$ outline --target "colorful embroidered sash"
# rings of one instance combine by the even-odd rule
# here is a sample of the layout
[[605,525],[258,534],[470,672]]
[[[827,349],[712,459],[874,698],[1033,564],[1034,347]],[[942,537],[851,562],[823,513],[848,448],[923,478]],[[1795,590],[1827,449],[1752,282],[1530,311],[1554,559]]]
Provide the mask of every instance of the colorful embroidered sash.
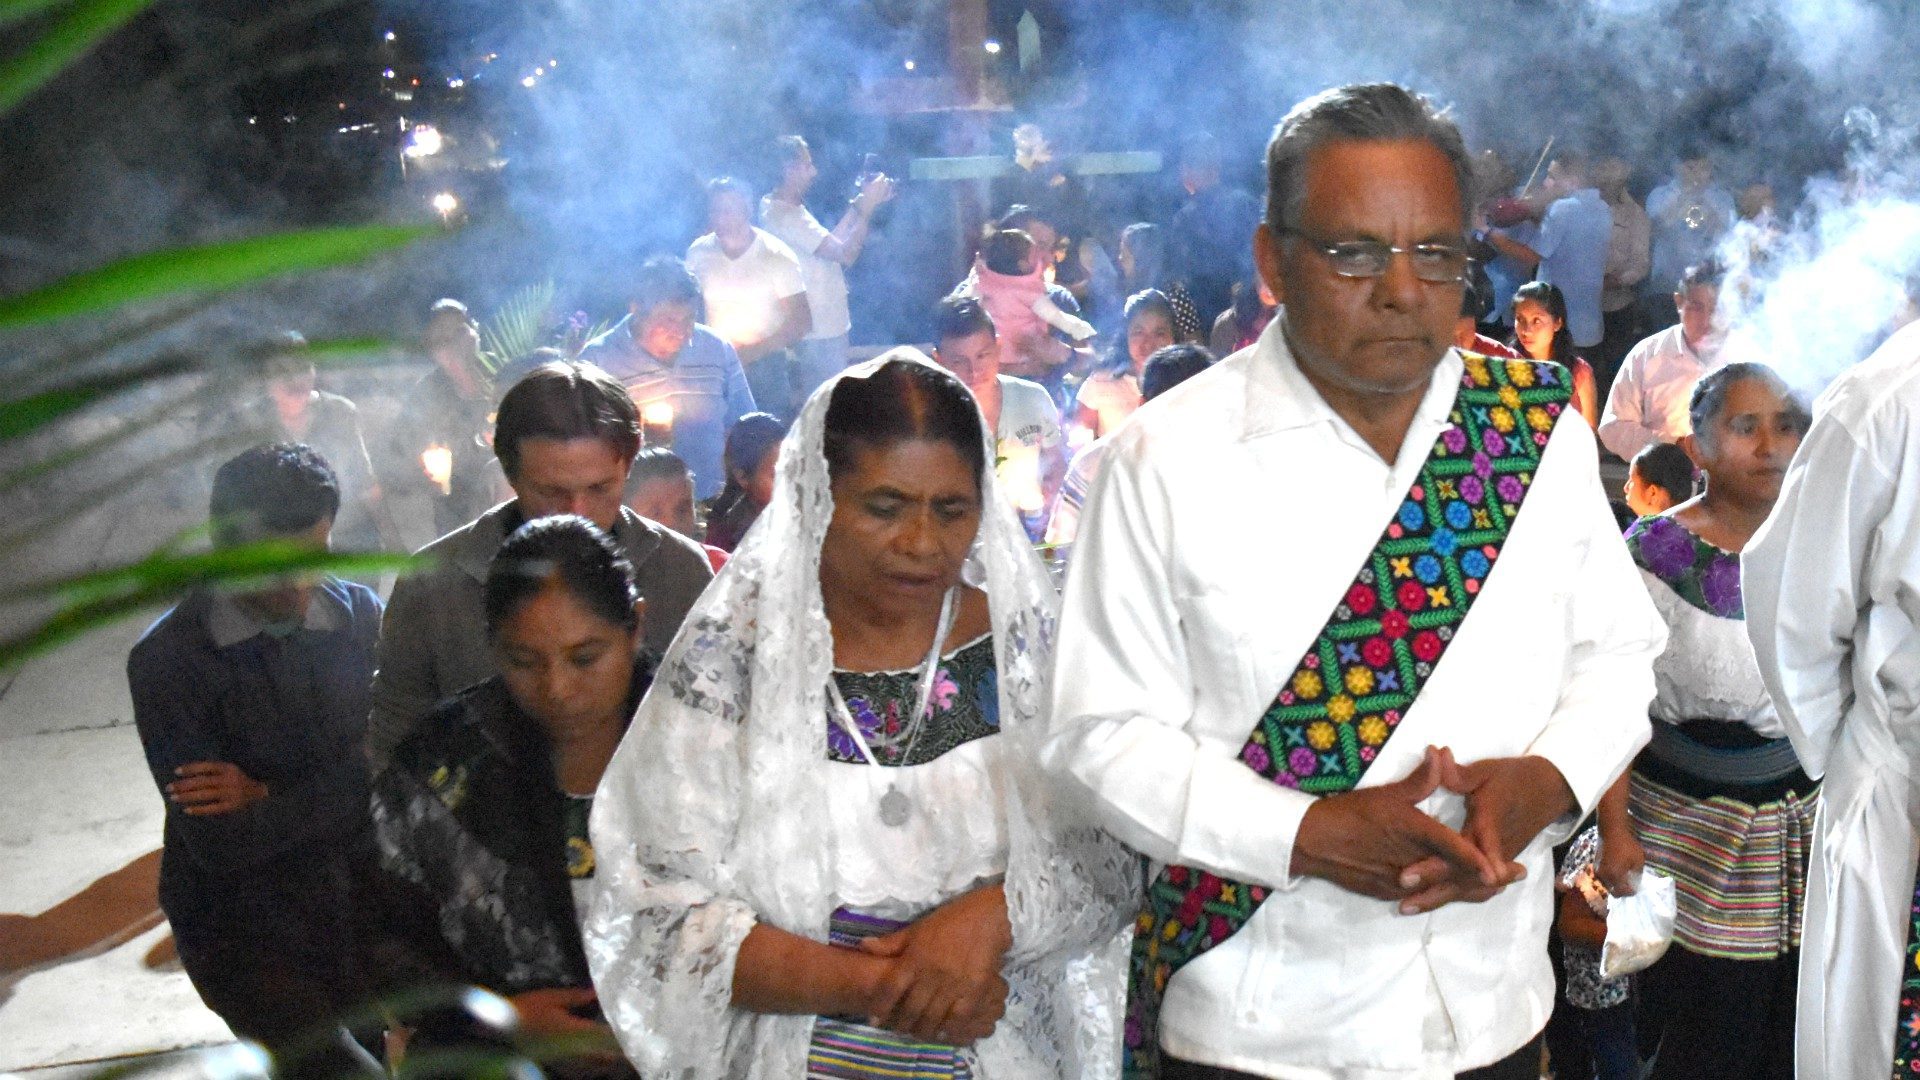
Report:
[[[1312,646],[1281,689],[1239,754],[1243,763],[1274,783],[1319,796],[1354,789],[1438,664],[1493,568],[1529,488],[1552,426],[1569,401],[1569,375],[1559,364],[1492,360],[1469,354],[1448,427],[1441,433],[1401,506]],[[1151,883],[1137,926],[1130,968],[1125,1077],[1131,1080],[1159,1075],[1159,1008],[1167,982],[1177,969],[1236,932],[1263,902],[1269,890],[1172,864]]]
[[1911,1080],[1920,1074],[1920,881],[1916,881],[1898,1011],[1897,1015],[1891,1076],[1896,1080]]

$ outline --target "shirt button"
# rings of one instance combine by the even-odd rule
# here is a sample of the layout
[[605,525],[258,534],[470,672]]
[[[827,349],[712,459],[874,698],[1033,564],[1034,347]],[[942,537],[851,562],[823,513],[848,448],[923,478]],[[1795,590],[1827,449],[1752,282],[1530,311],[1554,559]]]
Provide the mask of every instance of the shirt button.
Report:
[[1249,1009],[1244,1015],[1245,1020],[1249,1023],[1257,1023],[1259,1018],[1257,1012]]

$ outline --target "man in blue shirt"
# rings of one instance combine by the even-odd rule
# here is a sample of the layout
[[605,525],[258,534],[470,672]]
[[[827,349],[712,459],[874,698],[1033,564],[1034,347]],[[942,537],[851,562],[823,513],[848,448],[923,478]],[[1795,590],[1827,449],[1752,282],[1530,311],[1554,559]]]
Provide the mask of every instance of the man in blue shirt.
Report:
[[[135,719],[149,767],[167,805],[158,897],[175,933],[180,959],[202,1000],[239,1036],[261,1042],[275,1057],[279,1076],[378,1075],[378,1065],[339,1028],[339,1018],[355,1001],[358,983],[350,890],[365,850],[369,795],[362,746],[382,606],[362,585],[326,577],[272,582],[241,593],[199,587],[153,625],[132,650],[127,667]],[[339,488],[331,467],[308,446],[279,442],[250,449],[220,467],[213,482],[211,511],[217,548],[280,539],[324,551],[339,505]]]
[[641,412],[649,440],[670,436],[672,448],[694,472],[697,498],[704,500],[720,494],[726,479],[722,460],[726,436],[739,417],[756,410],[756,403],[735,348],[695,319],[700,303],[699,285],[678,258],[657,255],[642,266],[630,297],[629,315],[585,346],[579,359],[596,364],[626,386]]
[[[1585,159],[1565,154],[1550,163],[1545,188],[1556,197],[1545,211],[1536,234],[1524,243],[1508,235],[1489,233],[1487,239],[1502,253],[1527,268],[1537,268],[1536,279],[1558,286],[1568,307],[1567,328],[1577,348],[1594,349],[1604,337],[1601,303],[1607,256],[1612,236],[1613,212],[1589,178]],[[1501,304],[1511,304],[1512,295],[1501,297]]]

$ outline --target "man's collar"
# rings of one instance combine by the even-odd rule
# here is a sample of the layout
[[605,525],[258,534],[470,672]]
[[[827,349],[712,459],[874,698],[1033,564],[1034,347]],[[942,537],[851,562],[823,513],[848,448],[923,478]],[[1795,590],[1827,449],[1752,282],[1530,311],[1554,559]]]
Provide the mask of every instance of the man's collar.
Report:
[[[224,649],[276,629],[243,606],[229,593],[215,592],[210,595],[206,612],[206,626],[215,647]],[[347,613],[341,600],[329,589],[318,585],[312,590],[304,619],[298,629],[313,632],[328,632],[342,627]]]
[[[471,578],[484,582],[493,558],[508,535],[526,521],[518,508],[517,499],[495,507],[474,521],[465,541],[447,555],[448,561]],[[623,506],[611,536],[637,570],[661,542],[660,538],[646,522],[629,508]]]
[[[1249,363],[1247,396],[1242,441],[1287,430],[1323,423],[1352,430],[1304,376],[1284,336],[1285,313],[1282,307],[1261,334]],[[1449,347],[1435,370],[1409,430],[1409,435],[1445,424],[1464,368],[1457,349]]]

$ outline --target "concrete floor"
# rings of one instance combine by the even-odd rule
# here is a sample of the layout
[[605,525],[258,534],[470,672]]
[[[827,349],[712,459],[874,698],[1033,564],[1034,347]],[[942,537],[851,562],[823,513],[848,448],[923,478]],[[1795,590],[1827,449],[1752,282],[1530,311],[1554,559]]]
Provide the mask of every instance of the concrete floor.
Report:
[[[47,929],[10,916],[40,916],[159,846],[163,805],[146,770],[132,720],[123,667],[129,648],[155,616],[155,610],[92,634],[0,677],[0,932],[17,951],[28,932]],[[168,934],[164,922],[70,959],[0,973],[0,1073],[46,1069],[231,1041],[222,1021],[203,1007],[177,962],[149,968],[145,958]],[[135,558],[191,522],[184,511],[134,500],[89,513],[31,552],[9,554],[4,577],[11,579]],[[44,1075],[78,1075],[87,1069],[58,1069]],[[125,892],[110,901],[129,910]],[[181,1075],[178,1061],[168,1074]]]

